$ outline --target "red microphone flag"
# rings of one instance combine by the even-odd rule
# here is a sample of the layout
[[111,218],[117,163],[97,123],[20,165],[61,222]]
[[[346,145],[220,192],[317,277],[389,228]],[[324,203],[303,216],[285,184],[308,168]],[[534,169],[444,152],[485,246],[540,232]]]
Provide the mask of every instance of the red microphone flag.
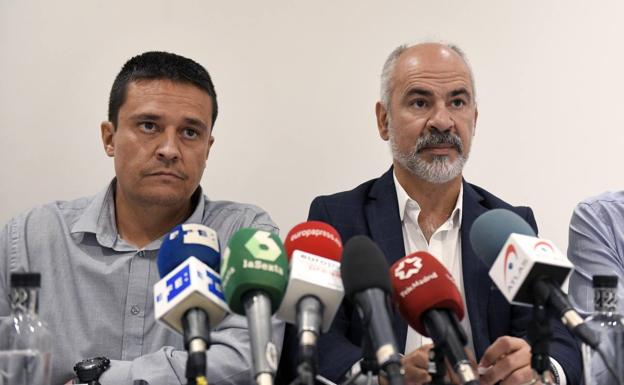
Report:
[[411,327],[422,335],[429,337],[421,320],[422,314],[431,309],[448,309],[455,313],[460,321],[464,315],[463,300],[453,278],[446,268],[434,257],[427,252],[419,251],[404,257],[393,264],[390,269],[391,279],[394,291],[395,300],[401,313]]

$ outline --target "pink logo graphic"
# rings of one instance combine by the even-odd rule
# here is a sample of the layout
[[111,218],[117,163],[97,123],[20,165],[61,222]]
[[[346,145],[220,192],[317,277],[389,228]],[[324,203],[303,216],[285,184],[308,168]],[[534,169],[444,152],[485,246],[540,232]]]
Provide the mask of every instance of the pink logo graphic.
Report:
[[535,251],[539,251],[547,253],[553,253],[554,249],[552,245],[548,242],[541,240],[534,245],[534,249]]
[[513,244],[510,244],[507,248],[505,252],[504,263],[504,281],[506,286],[507,284],[507,273],[513,271],[516,266],[517,260],[517,256],[515,248]]

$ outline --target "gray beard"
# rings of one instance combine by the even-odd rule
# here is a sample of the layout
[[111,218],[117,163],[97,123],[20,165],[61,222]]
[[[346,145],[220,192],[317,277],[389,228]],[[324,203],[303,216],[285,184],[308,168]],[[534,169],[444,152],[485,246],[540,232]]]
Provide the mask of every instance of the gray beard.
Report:
[[407,153],[402,153],[399,149],[393,134],[393,129],[389,127],[390,140],[390,146],[393,158],[404,168],[414,175],[428,182],[438,184],[444,183],[452,180],[461,174],[469,156],[460,150],[455,161],[451,161],[448,156],[442,155],[434,155],[432,161],[428,162],[421,158],[418,152],[420,146],[421,140]]

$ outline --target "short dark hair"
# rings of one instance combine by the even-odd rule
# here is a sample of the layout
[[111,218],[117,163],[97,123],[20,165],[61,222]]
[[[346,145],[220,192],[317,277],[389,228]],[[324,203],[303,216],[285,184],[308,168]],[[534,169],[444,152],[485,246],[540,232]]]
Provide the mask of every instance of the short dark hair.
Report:
[[128,84],[134,81],[145,79],[150,80],[156,80],[165,79],[177,82],[189,83],[204,91],[211,97],[212,105],[212,125],[214,126],[218,112],[217,96],[210,75],[203,66],[188,58],[172,53],[156,51],[149,51],[133,57],[126,62],[115,79],[109,97],[108,119],[116,128],[119,110],[125,101]]

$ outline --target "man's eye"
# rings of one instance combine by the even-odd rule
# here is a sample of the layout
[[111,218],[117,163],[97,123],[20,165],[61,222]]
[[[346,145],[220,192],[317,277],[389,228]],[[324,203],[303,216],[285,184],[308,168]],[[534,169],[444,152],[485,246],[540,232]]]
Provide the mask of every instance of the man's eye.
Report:
[[461,99],[455,99],[454,101],[453,99],[451,103],[453,107],[459,108],[465,106],[465,101]]
[[183,130],[183,133],[184,137],[191,139],[192,139],[196,138],[199,134],[197,131],[197,130],[191,128],[187,128]]
[[415,107],[419,108],[423,108],[427,106],[427,104],[426,100],[422,99],[418,99],[414,101],[413,100],[412,105]]
[[152,132],[156,130],[156,124],[152,122],[143,122],[139,124],[139,126],[143,131],[148,132]]

